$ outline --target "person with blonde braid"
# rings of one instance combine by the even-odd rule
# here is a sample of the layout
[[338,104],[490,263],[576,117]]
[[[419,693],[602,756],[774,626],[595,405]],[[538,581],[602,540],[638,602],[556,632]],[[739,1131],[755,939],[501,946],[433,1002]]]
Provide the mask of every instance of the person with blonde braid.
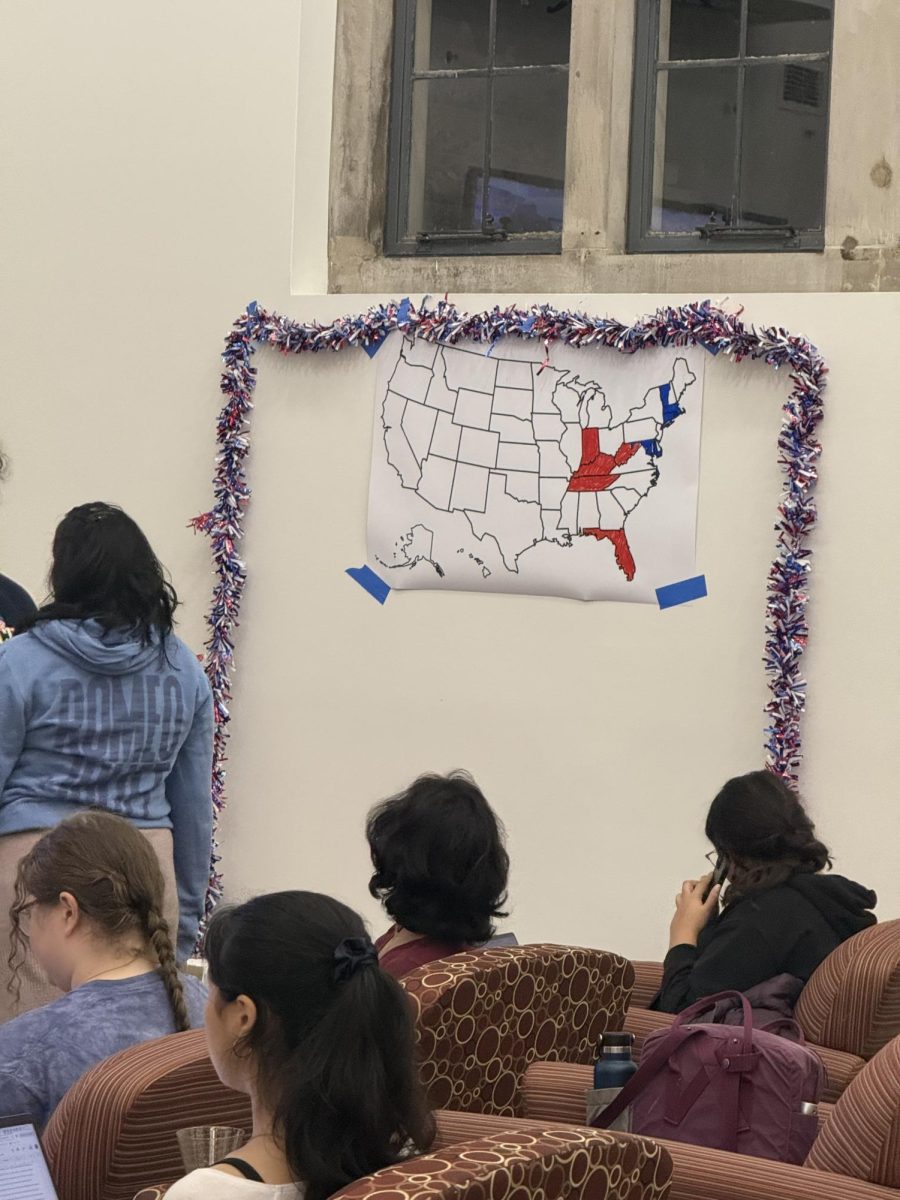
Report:
[[0,1116],[27,1114],[42,1128],[67,1090],[89,1067],[130,1045],[202,1024],[205,990],[197,978],[179,975],[168,925],[164,917],[164,878],[152,846],[127,820],[109,813],[90,811],[70,817],[45,834],[18,864],[14,902],[11,909],[10,988],[14,995],[26,947],[64,995],[48,1004],[21,1014],[0,1026]]

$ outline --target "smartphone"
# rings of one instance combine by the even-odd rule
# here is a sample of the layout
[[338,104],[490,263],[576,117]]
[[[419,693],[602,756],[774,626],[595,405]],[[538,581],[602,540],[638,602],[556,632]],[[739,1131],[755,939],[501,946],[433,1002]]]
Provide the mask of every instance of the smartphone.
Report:
[[713,887],[724,882],[728,872],[729,866],[727,856],[723,854],[719,854],[714,868],[712,876],[705,889],[702,898],[704,904],[708,898]]

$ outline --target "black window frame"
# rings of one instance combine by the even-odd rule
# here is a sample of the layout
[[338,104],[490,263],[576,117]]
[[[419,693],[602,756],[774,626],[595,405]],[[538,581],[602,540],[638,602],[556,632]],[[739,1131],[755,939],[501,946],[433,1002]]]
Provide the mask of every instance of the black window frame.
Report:
[[[831,82],[835,17],[832,9],[830,44],[825,51],[754,56],[746,54],[749,0],[741,0],[740,27],[738,55],[726,58],[659,60],[660,0],[636,0],[636,12],[631,133],[628,184],[626,249],[629,254],[654,253],[822,252],[825,247],[825,217],[827,198]],[[697,233],[655,232],[651,230],[657,87],[660,71],[707,67],[738,66],[737,135],[735,145],[734,187],[740,207],[740,161],[742,149],[744,81],[748,64],[801,65],[808,62],[825,62],[825,162],[823,176],[823,225],[814,229],[791,229],[775,233],[763,227],[744,228],[732,226],[707,227],[707,236]]]
[[[388,172],[383,253],[387,257],[454,255],[512,255],[561,254],[562,233],[525,232],[515,233],[488,229],[453,232],[421,232],[410,237],[405,230],[409,201],[410,167],[412,130],[412,94],[414,80],[434,78],[488,78],[485,149],[482,176],[485,201],[489,183],[492,81],[497,76],[531,73],[539,75],[553,71],[570,75],[570,63],[501,67],[494,66],[497,2],[491,0],[488,67],[482,68],[415,71],[414,50],[417,0],[394,0],[394,27],[389,109]],[[568,109],[567,105],[566,136],[568,131]]]

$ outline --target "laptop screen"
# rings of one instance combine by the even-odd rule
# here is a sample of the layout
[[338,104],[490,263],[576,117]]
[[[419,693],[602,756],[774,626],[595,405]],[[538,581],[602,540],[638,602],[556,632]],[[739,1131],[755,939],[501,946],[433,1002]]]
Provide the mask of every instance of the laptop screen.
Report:
[[58,1198],[34,1124],[26,1117],[4,1118],[0,1123],[0,1200],[58,1200]]

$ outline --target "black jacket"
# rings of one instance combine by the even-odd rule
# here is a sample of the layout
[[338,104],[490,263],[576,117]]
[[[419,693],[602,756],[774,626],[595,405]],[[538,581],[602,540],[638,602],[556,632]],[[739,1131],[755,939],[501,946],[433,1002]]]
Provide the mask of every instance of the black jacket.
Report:
[[877,903],[875,893],[841,876],[797,873],[780,885],[750,894],[738,900],[714,917],[700,934],[697,946],[677,945],[665,956],[663,984],[651,1008],[676,1014],[700,998],[728,989],[743,991],[782,973],[795,976],[805,982],[819,965],[842,941],[876,922],[870,910]]
[[0,573],[0,619],[8,626],[13,629],[25,619],[32,616],[37,611],[34,603],[26,591],[18,584]]

